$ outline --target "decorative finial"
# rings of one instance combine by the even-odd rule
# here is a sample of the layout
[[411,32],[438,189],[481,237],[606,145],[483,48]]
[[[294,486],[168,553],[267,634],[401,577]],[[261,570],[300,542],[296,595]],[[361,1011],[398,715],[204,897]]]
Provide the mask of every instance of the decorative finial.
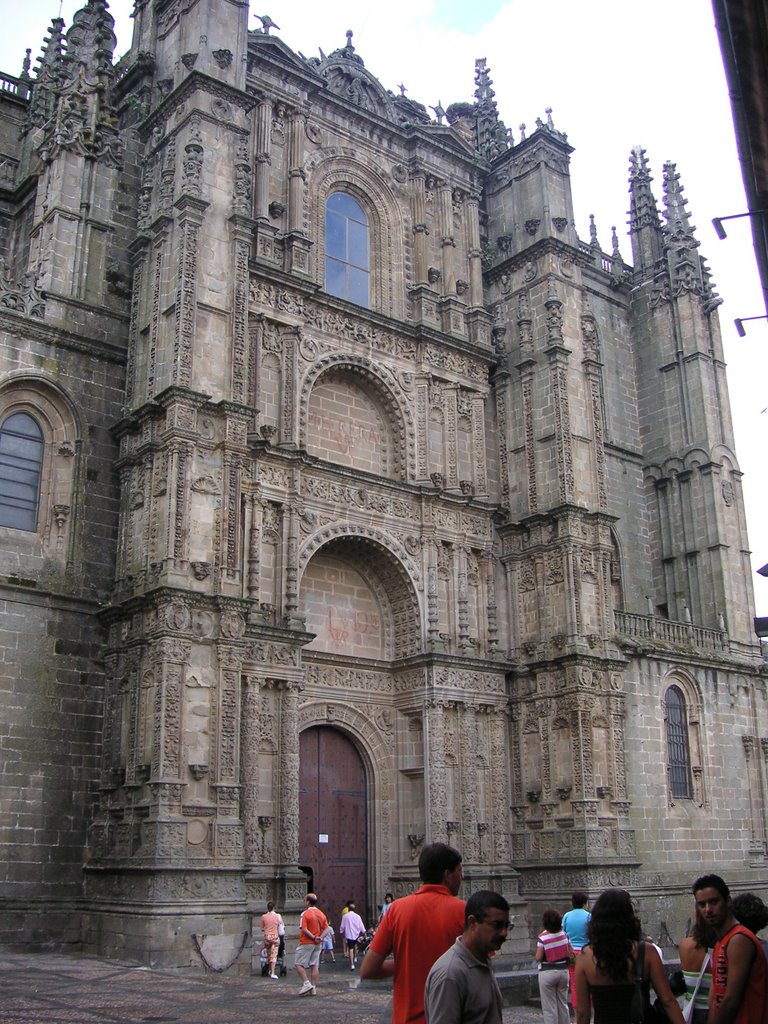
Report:
[[404,84],[400,83],[400,84],[396,87],[400,89],[400,92],[401,96],[405,96],[407,90]]
[[554,130],[554,125],[552,117],[552,108],[550,107],[545,108],[545,113],[547,116],[547,127]]
[[273,21],[269,15],[260,16],[256,14],[255,17],[262,23],[262,32],[266,35],[268,35],[271,28],[278,30],[280,30],[280,26]]
[[346,42],[345,52],[348,54],[352,54],[356,51],[352,43],[353,34],[353,30],[346,30],[346,36],[347,44]]
[[590,226],[590,244],[592,248],[600,250],[600,246],[597,235],[597,231],[594,214],[589,214]]
[[437,106],[432,106],[430,107],[435,113],[438,123],[442,125],[443,119],[447,114],[442,106],[441,101],[442,100],[438,100]]
[[522,123],[518,126],[521,133],[521,142],[525,141],[526,137],[526,123]]

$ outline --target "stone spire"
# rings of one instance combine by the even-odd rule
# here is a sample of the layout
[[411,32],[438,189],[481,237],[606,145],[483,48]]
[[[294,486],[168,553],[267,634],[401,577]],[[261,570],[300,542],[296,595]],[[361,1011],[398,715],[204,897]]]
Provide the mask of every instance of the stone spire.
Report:
[[655,266],[663,253],[661,224],[655,199],[651,189],[652,177],[650,173],[645,150],[638,146],[632,150],[630,157],[630,197],[629,224],[632,243],[633,260],[636,270],[643,278],[652,275]]
[[674,162],[665,162],[664,167],[664,179],[663,213],[666,224],[663,229],[664,247],[667,258],[672,295],[679,295],[685,292],[694,292],[702,297],[707,312],[711,312],[721,301],[713,290],[710,273],[697,251],[699,244],[694,234],[695,228],[691,223],[679,175]]
[[493,160],[509,148],[508,131],[499,117],[495,96],[485,58],[475,60],[475,91],[476,107],[475,146],[479,153],[489,161]]
[[65,48],[64,37],[64,21],[61,17],[52,19],[48,35],[44,39],[42,52],[35,70],[35,77],[31,84],[31,97],[25,120],[25,131],[41,126],[47,122],[52,115],[55,108],[55,92],[65,74],[63,63],[63,56]]
[[116,42],[113,17],[108,12],[106,0],[88,0],[87,4],[74,14],[72,24],[65,37],[66,45],[62,48],[61,26],[57,26],[56,55],[50,66],[50,84],[46,83],[43,89],[53,97],[51,115],[44,120],[44,139],[38,150],[41,159],[49,163],[61,149],[68,149],[90,158],[103,159],[117,167],[122,160],[122,144],[116,128],[116,112],[111,103],[110,90],[113,75],[112,57]]

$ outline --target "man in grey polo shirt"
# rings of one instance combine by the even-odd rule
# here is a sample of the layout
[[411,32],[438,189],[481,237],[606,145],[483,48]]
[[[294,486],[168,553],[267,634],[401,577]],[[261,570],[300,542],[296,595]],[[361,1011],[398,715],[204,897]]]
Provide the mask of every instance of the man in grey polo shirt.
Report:
[[502,1024],[502,995],[490,965],[490,955],[498,951],[506,938],[509,926],[509,905],[502,895],[489,890],[481,890],[472,894],[466,904],[464,931],[450,948],[436,961],[428,975],[425,992],[425,1012],[427,1024]]

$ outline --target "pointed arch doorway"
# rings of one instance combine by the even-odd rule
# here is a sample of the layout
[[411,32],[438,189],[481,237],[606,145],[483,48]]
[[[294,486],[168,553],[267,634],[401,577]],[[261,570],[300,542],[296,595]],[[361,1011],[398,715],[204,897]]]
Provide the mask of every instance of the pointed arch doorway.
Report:
[[341,908],[350,897],[355,900],[358,911],[368,924],[367,889],[367,818],[365,766],[358,751],[349,739],[333,727],[315,726],[302,732],[300,738],[299,820],[299,864],[310,871],[310,883],[318,896],[318,905],[327,915],[337,933]]

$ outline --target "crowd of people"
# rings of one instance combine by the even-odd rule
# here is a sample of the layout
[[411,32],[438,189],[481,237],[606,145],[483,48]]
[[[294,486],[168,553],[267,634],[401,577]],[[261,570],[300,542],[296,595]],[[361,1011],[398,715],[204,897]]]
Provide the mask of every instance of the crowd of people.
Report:
[[[741,893],[733,899],[722,877],[707,873],[692,885],[693,907],[689,933],[678,945],[679,970],[668,973],[659,947],[645,934],[630,893],[616,887],[601,892],[590,909],[588,894],[581,889],[572,893],[571,908],[563,915],[555,908],[545,909],[535,951],[544,1024],[611,1024],[768,1024],[768,944],[756,936],[768,923],[768,906],[754,893]],[[462,854],[445,843],[432,843],[422,849],[418,864],[421,885],[413,894],[394,900],[388,892],[374,930],[367,930],[351,899],[343,909],[339,926],[351,970],[355,971],[358,955],[365,950],[358,974],[364,979],[393,979],[392,1024],[502,1024],[502,995],[491,962],[507,938],[510,922],[508,901],[492,889],[475,891],[466,902],[458,898],[462,877]],[[299,943],[293,964],[301,981],[300,996],[316,993],[322,949],[333,931],[314,894],[308,892],[299,925]],[[273,979],[284,933],[282,919],[271,903],[262,919],[268,973]]]

